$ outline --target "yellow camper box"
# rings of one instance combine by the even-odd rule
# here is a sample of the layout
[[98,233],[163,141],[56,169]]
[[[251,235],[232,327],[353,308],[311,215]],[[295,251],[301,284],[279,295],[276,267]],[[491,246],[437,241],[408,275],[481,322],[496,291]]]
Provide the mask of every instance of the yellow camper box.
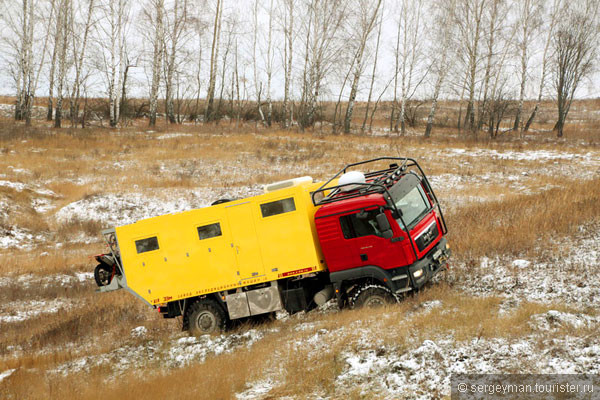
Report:
[[324,270],[325,266],[316,234],[314,216],[316,209],[309,196],[320,184],[313,184],[311,178],[306,177],[267,186],[264,194],[179,213],[160,216],[139,221],[135,223],[115,228],[126,284],[128,288],[152,305],[236,288]]

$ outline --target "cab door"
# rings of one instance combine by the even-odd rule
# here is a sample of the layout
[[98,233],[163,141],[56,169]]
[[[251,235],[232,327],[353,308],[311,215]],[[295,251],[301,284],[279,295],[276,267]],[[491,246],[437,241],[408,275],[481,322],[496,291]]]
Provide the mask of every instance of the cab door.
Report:
[[377,266],[386,269],[396,268],[406,264],[401,244],[397,239],[392,240],[384,237],[377,223],[376,217],[380,212],[378,208],[368,210],[362,210],[341,216],[339,220],[344,240],[344,245],[346,252],[345,263],[348,268],[371,265]]
[[230,247],[236,258],[237,269],[236,274],[239,281],[260,277],[264,275],[264,268],[257,236],[256,229],[252,212],[252,205],[247,201],[246,203],[234,204],[226,207],[226,212],[231,234],[231,240]]

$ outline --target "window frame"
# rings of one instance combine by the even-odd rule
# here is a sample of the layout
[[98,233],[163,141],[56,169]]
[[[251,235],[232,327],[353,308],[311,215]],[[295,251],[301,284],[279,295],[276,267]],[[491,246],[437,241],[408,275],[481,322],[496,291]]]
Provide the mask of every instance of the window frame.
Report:
[[[291,196],[283,198],[276,200],[274,200],[259,204],[260,213],[262,218],[267,218],[274,217],[285,214],[290,213],[297,211],[296,202],[295,203],[295,198],[294,196]],[[263,206],[271,205],[272,204],[287,201],[285,200],[290,200],[292,201],[293,209],[288,211],[284,211],[273,214],[265,215],[264,211]]]
[[[217,222],[206,223],[199,225],[196,226],[196,231],[198,235],[198,239],[199,241],[208,240],[220,237],[224,236],[223,235],[223,230],[220,221],[215,221]],[[200,237],[200,228],[203,228],[208,227],[213,225],[217,225],[219,230],[219,234],[217,235],[212,236],[208,237],[204,237],[204,238]]]
[[[134,241],[134,245],[136,249],[136,252],[138,255],[147,253],[160,250],[160,243],[158,239],[158,235],[156,233],[155,235],[143,237],[144,238],[136,239]],[[140,251],[139,247],[138,246],[138,242],[140,242],[148,240],[152,240],[153,238],[156,242],[156,248],[149,250]]]
[[[377,224],[376,217],[379,211],[379,208],[374,208],[370,209],[362,209],[353,211],[352,213],[343,215],[339,217],[339,222],[341,231],[343,236],[345,240],[349,240],[366,237],[373,236],[381,238],[383,237],[382,234],[377,235],[376,231],[367,235],[358,235],[356,231],[356,227],[353,220],[358,220],[357,214],[361,212],[373,213],[373,219]],[[341,222],[343,218],[346,222],[347,220],[346,224],[350,223],[351,225],[352,233],[357,236],[347,237],[344,228],[345,223]]]

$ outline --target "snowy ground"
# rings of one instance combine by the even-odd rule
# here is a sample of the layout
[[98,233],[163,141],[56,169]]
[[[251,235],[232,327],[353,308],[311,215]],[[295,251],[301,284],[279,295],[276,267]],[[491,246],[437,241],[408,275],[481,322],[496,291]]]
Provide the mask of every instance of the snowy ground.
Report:
[[452,272],[447,275],[447,280],[465,292],[477,295],[498,295],[506,298],[506,303],[515,306],[524,301],[548,303],[563,303],[579,309],[594,308],[600,301],[600,274],[597,270],[600,266],[600,228],[595,225],[584,228],[575,238],[561,238],[555,242],[557,249],[552,255],[542,255],[539,259],[512,259],[500,256],[494,259],[483,257],[475,267],[467,266],[459,261],[453,263]]

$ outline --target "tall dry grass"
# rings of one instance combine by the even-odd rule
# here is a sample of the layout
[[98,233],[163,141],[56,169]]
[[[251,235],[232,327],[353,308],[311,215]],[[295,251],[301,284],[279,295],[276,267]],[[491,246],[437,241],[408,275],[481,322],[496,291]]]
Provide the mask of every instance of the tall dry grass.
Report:
[[503,254],[518,256],[537,251],[536,247],[547,248],[552,241],[573,234],[580,226],[598,221],[600,214],[600,178],[587,181],[563,181],[563,186],[531,195],[521,195],[502,200],[471,204],[458,209],[447,217],[447,222],[450,227],[450,242],[456,254],[462,257],[475,257]]

